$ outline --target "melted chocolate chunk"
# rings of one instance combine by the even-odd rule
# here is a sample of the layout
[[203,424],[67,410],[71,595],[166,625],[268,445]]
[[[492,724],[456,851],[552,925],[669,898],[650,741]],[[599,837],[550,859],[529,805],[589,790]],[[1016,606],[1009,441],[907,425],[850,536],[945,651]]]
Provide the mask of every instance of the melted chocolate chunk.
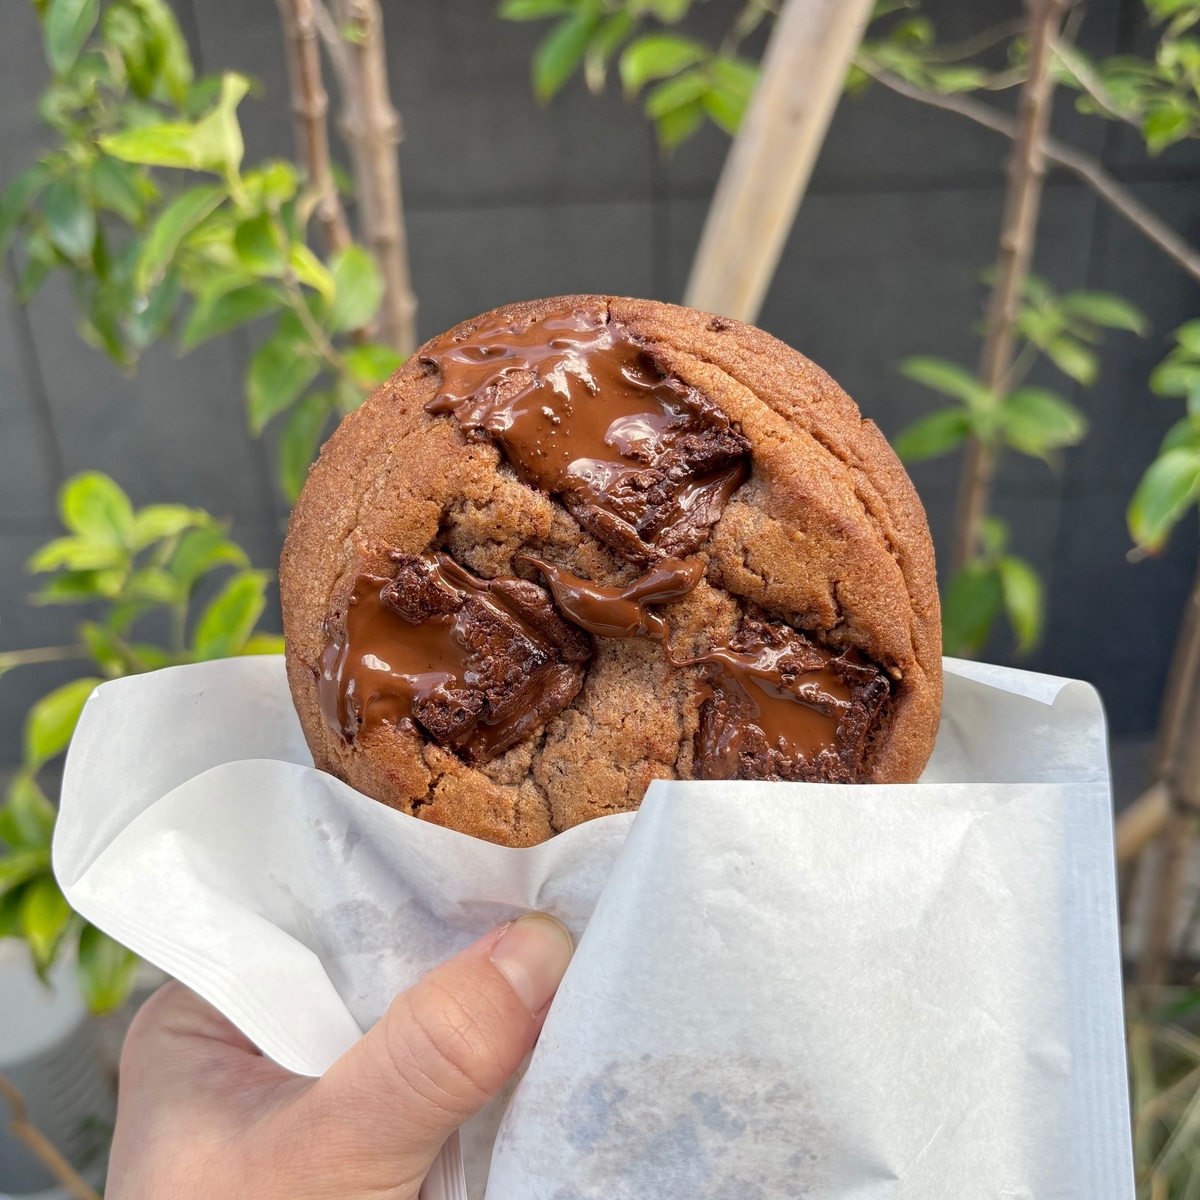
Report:
[[390,580],[364,575],[356,579],[343,628],[335,632],[322,660],[317,692],[326,720],[349,742],[364,728],[380,723],[416,723],[434,741],[476,763],[493,758],[535,732],[573,699],[581,687],[592,644],[585,634],[560,616],[548,594],[534,583],[514,578],[480,580],[443,554],[428,556],[394,553],[395,570]]
[[495,440],[524,482],[558,496],[583,527],[633,561],[646,563],[695,551],[735,490],[747,478],[749,443],[715,404],[677,379],[663,374],[639,343],[601,310],[582,309],[522,326],[491,318],[458,340],[443,336],[421,359],[439,369],[443,386],[427,410],[455,415],[466,435]]
[[817,645],[788,625],[749,615],[728,644],[681,665],[703,665],[709,668],[709,695],[702,705],[696,744],[697,775],[701,778],[779,779],[812,782],[852,783],[861,780],[868,743],[891,688],[887,676],[852,650],[838,654]]
[[627,638],[643,636],[665,643],[670,630],[664,618],[648,609],[646,605],[672,603],[692,591],[703,575],[704,565],[700,559],[684,560],[665,558],[644,575],[623,587],[604,586],[580,578],[558,567],[531,556],[521,556],[522,560],[536,566],[547,578],[559,609],[571,621],[596,636]]

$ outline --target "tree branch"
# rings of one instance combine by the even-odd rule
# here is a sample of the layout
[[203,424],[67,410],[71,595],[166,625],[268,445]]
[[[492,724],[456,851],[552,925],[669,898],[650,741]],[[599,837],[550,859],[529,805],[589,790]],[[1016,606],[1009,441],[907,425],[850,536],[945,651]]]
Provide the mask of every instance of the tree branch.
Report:
[[[1044,144],[1049,124],[1054,85],[1050,70],[1053,40],[1059,29],[1067,0],[1025,0],[1029,16],[1029,74],[1021,90],[1013,153],[1009,165],[1005,204],[995,270],[996,280],[990,298],[979,371],[980,380],[993,395],[1007,391],[1014,358],[1016,324],[1023,287],[1029,272],[1036,243],[1038,218],[1045,172]],[[967,443],[961,476],[952,549],[951,571],[956,574],[979,553],[980,531],[989,505],[996,464],[996,447],[973,436]]]
[[[1091,187],[1100,197],[1195,279],[1200,282],[1200,253],[1107,172],[1098,160],[1053,138],[1047,138],[1042,146],[1047,160],[1074,173]],[[1005,114],[962,94],[934,94],[876,67],[868,61],[860,60],[857,64],[883,86],[898,94],[923,104],[960,115],[1009,138],[1016,137],[1016,122]]]
[[348,67],[345,78],[343,129],[353,160],[365,242],[373,251],[381,269],[385,288],[380,320],[384,339],[403,355],[408,356],[416,349],[416,301],[411,284],[397,151],[401,136],[400,121],[389,95],[381,10],[377,0],[337,0],[337,14],[342,26],[353,31],[353,36],[342,40]]
[[285,34],[290,88],[297,146],[317,200],[315,214],[327,252],[333,254],[350,244],[351,236],[333,177],[326,121],[328,97],[323,85],[316,19],[312,0],[277,0]]

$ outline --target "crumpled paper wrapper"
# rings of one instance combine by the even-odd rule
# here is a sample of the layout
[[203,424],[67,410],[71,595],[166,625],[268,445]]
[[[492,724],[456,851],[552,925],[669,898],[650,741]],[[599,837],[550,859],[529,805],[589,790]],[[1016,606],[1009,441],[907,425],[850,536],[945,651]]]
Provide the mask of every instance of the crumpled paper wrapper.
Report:
[[516,1092],[466,1129],[468,1188],[452,1145],[421,1194],[429,1200],[480,1195],[486,1174],[488,1200],[764,1200],[768,1198],[1130,1200],[1134,1192],[1129,1140],[1109,783],[1103,715],[1096,692],[1082,683],[949,659],[938,745],[920,785],[864,787],[746,782],[655,782],[638,812],[595,820],[527,850],[501,848],[395,813],[311,766],[278,658],[244,658],[161,671],[102,685],[88,702],[68,757],[54,863],[68,900],[89,919],[206,997],[273,1058],[294,1071],[318,1075],[382,1014],[393,994],[498,923],[534,908],[557,914],[579,939],[577,953]]

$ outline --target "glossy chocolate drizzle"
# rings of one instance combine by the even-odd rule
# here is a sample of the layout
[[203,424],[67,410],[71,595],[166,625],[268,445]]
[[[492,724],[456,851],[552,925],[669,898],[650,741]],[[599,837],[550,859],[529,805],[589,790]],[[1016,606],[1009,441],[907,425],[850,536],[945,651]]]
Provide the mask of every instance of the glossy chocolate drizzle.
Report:
[[477,763],[496,756],[531,734],[572,700],[580,688],[591,645],[586,636],[563,621],[542,589],[522,579],[480,580],[441,553],[435,556],[393,555],[398,571],[391,579],[362,574],[355,581],[344,621],[322,657],[317,693],[325,719],[349,742],[374,724],[416,722],[432,739]]
[[748,472],[748,443],[719,408],[694,389],[661,372],[639,344],[603,311],[581,309],[522,326],[491,317],[458,340],[446,335],[421,357],[442,373],[441,391],[427,407],[431,413],[453,413],[467,435],[492,438],[525,483],[559,496],[584,527],[628,557],[641,562],[694,551]]

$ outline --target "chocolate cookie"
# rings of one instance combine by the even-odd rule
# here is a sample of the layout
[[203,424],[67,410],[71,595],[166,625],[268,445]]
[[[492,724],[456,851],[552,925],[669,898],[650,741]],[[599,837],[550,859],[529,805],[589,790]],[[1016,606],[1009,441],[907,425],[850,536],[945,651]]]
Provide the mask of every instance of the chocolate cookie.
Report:
[[507,306],[465,323],[427,344],[341,425],[322,451],[291,518],[280,574],[290,685],[315,764],[383,802],[419,817],[503,844],[530,845],[591,817],[636,808],[652,779],[781,779],[845,783],[915,781],[933,749],[941,697],[939,614],[931,541],[917,494],[885,440],[829,377],[797,353],[754,327],[651,301],[578,296]]

